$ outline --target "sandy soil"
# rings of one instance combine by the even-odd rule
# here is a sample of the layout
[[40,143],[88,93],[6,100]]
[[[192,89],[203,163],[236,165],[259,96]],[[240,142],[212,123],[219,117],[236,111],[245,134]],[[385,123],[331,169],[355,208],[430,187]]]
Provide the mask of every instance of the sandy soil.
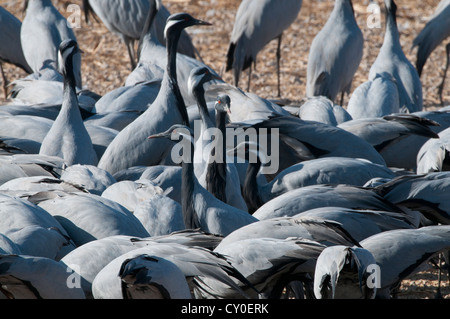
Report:
[[[125,47],[118,37],[107,30],[102,23],[94,22],[87,26],[82,17],[80,28],[75,29],[80,46],[84,52],[83,59],[83,82],[87,88],[102,95],[109,91],[122,85],[130,71],[128,55]],[[334,1],[328,0],[304,1],[297,20],[284,34],[282,45],[281,80],[282,97],[294,104],[304,99],[308,53],[311,42],[328,17],[333,7]],[[197,17],[213,23],[211,27],[193,28],[187,30],[205,62],[218,71],[223,69],[229,39],[233,26],[235,13],[241,0],[163,0],[164,5],[172,12],[186,11]],[[405,52],[410,61],[415,62],[415,50],[411,50],[412,41],[424,26],[439,0],[397,0],[398,10],[398,24],[401,35],[401,42]],[[384,17],[382,8],[380,28],[370,28],[367,22],[372,13],[368,11],[369,0],[353,1],[358,23],[365,37],[365,47],[362,61],[354,79],[353,88],[366,81],[370,67],[377,55],[382,43],[384,34]],[[253,71],[251,91],[265,98],[276,98],[276,41],[272,41],[259,53],[255,70]],[[425,66],[422,77],[424,101],[425,109],[440,107],[437,92],[437,87],[441,80],[445,64],[445,49],[443,43],[431,55]],[[430,271],[423,272],[403,283],[399,298],[433,298],[437,281],[437,272],[435,268]],[[0,4],[22,20],[23,16],[21,1],[0,0]],[[9,81],[25,76],[24,72],[13,66],[5,65],[4,70]],[[67,11],[68,4],[77,4],[81,6],[82,0],[65,1],[52,1],[67,18],[71,13]],[[450,298],[450,289],[448,279],[444,275],[442,292],[445,298]],[[450,78],[443,93],[445,105],[450,104]],[[231,73],[223,73],[223,78],[231,83],[232,79]],[[241,81],[246,88],[247,75],[244,71]],[[0,102],[5,103],[4,99],[0,96]],[[374,1],[381,5],[382,1]]]

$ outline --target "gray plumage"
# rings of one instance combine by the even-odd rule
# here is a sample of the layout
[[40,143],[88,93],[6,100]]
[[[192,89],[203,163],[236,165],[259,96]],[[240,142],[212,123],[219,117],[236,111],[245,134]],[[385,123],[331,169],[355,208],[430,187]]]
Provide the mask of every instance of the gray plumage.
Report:
[[306,102],[301,105],[298,112],[299,117],[304,120],[321,122],[330,125],[336,126],[341,123],[352,119],[352,117],[347,110],[340,105],[336,104],[325,96],[315,96],[307,99]]
[[416,69],[407,58],[404,53],[401,45],[399,32],[397,27],[396,16],[397,7],[393,0],[385,0],[386,14],[386,30],[383,44],[376,59],[369,72],[369,80],[374,80],[378,74],[386,73],[390,75],[394,78],[398,88],[399,100],[399,105],[400,109],[405,108],[410,113],[423,110],[422,84]]
[[7,43],[7,45],[2,45],[0,48],[0,61],[6,63],[10,63],[15,65],[19,67],[29,74],[33,72],[26,60],[23,53],[22,46],[20,39],[20,35],[22,22],[7,10],[0,5],[0,24],[2,31],[0,38],[1,43]]
[[43,257],[20,255],[0,255],[0,279],[1,295],[9,299],[85,299],[85,295],[82,289],[68,285],[72,271],[71,269],[54,260]]
[[397,85],[395,81],[390,74],[384,73],[380,74],[377,74],[373,80],[369,80],[363,83],[355,89],[350,98],[348,103],[347,110],[353,119],[380,117],[387,115],[400,112],[399,101],[399,97]]
[[414,157],[412,160],[414,162],[421,144],[417,145],[412,139],[406,144],[401,142],[411,136],[422,137],[426,139],[431,138],[437,138],[438,136],[433,129],[439,125],[435,121],[413,114],[405,114],[393,114],[381,117],[367,118],[362,118],[349,121],[343,123],[337,126],[365,140],[375,148],[384,159],[388,167],[409,168],[408,161],[411,161],[410,156]]
[[[58,49],[62,41],[68,39],[77,40],[73,29],[69,27],[67,19],[55,8],[50,0],[29,0],[25,17],[22,23],[21,34],[21,42],[24,55],[33,72],[38,73],[44,65],[50,61],[57,70],[58,67]],[[76,81],[76,86],[81,89],[82,88],[81,71],[81,55],[78,55],[73,62],[74,74]]]
[[234,85],[238,86],[241,72],[249,68],[248,90],[250,85],[251,68],[253,63],[256,63],[257,54],[273,39],[278,38],[277,60],[278,88],[278,96],[280,96],[280,47],[282,34],[296,19],[301,8],[302,0],[264,0],[260,1],[250,0],[243,0],[237,11],[228,49],[226,59],[226,71],[233,70]]
[[450,148],[450,129],[447,128],[439,133],[439,139],[430,139],[423,144],[417,155],[417,167],[416,174],[424,174],[435,171],[446,171],[450,170],[449,164]]
[[[416,68],[420,78],[425,64],[428,58],[431,54],[444,40],[450,36],[450,0],[441,0],[439,3],[430,19],[422,30],[413,41],[412,49],[418,47],[416,55]],[[443,102],[442,94],[446,77],[446,74],[450,64],[450,42],[446,47],[447,63],[444,70],[444,74],[441,82],[438,88],[438,93],[442,104]]]
[[448,198],[450,183],[450,172],[431,172],[425,175],[418,175],[402,176],[379,186],[375,187],[375,191],[389,201],[398,206],[403,206],[421,212],[426,218],[434,223],[450,224],[450,211]]
[[[84,9],[87,21],[90,14],[95,13],[109,30],[120,37],[125,44],[127,48],[130,59],[132,69],[136,68],[136,61],[137,57],[134,47],[134,43],[140,39],[150,8],[150,2],[154,2],[157,0],[128,0],[124,1],[120,0],[83,0]],[[158,12],[155,25],[157,35],[159,42],[164,43],[164,29],[165,23],[170,14],[166,7],[161,5],[161,8]],[[181,53],[185,54],[194,58],[197,53],[192,43],[190,36],[183,30],[180,39],[180,43],[177,51]]]
[[377,289],[377,298],[391,298],[403,280],[408,278],[419,272],[428,268],[427,262],[438,254],[450,248],[450,226],[444,225],[430,226],[415,229],[410,229],[386,231],[368,238],[360,242],[362,247],[370,252],[375,259],[376,263],[379,267],[377,284],[379,285]]
[[299,188],[285,193],[269,201],[259,208],[252,216],[260,220],[286,216],[293,216],[305,211],[315,208],[327,206],[336,206],[350,208],[382,210],[387,211],[400,211],[397,207],[378,194],[371,190],[360,187],[345,185],[327,185],[322,184],[318,185],[312,185]]
[[375,299],[377,288],[375,284],[371,283],[370,278],[372,271],[370,267],[376,265],[376,261],[372,254],[368,250],[358,247],[349,247],[339,245],[328,247],[323,250],[317,259],[314,275],[314,293],[317,299]]
[[84,124],[80,111],[75,88],[76,82],[74,66],[80,53],[77,42],[68,38],[62,42],[59,48],[59,62],[64,78],[64,86],[63,101],[61,109],[57,117],[43,140],[38,154],[52,156],[58,156],[64,159],[69,166],[75,164],[82,164],[97,165],[98,161],[97,153],[94,149],[91,138]]
[[362,33],[355,19],[352,1],[348,0],[336,0],[334,8],[326,23],[320,32],[315,37],[311,45],[309,53],[307,71],[306,93],[307,97],[324,95],[334,102],[339,93],[343,95],[350,92],[353,77],[358,68],[362,58],[364,41]]
[[[190,26],[197,25],[209,25],[209,23],[196,19],[186,13],[172,14],[168,19],[166,24],[167,50],[167,60],[166,70],[161,84],[161,88],[152,106],[148,109],[135,120],[124,128],[109,145],[99,162],[98,166],[108,171],[113,174],[123,169],[139,165],[174,164],[169,154],[174,143],[168,139],[148,140],[148,136],[167,130],[172,124],[183,123],[188,124],[189,122],[184,101],[181,95],[177,80],[176,48],[182,30]],[[127,152],[126,158],[122,155]]]
[[415,38],[413,42],[412,48],[418,47],[416,58],[416,66],[419,76],[422,74],[423,68],[430,54],[435,50],[437,46],[450,36],[450,0],[441,0],[429,20],[419,34]]

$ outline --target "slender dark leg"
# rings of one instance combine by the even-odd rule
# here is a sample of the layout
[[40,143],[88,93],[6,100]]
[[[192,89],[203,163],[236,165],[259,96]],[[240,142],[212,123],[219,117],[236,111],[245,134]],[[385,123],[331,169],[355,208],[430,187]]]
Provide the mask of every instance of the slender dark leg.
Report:
[[447,56],[446,66],[444,72],[444,73],[441,84],[438,87],[438,93],[440,100],[442,106],[444,104],[443,97],[442,97],[444,85],[446,78],[446,74],[450,64],[450,44],[449,42],[446,46],[446,58]]
[[8,95],[7,87],[8,83],[6,77],[6,76],[3,69],[2,63],[0,63],[0,70],[2,78],[3,84],[3,86],[4,96],[6,100]]
[[131,39],[127,38],[126,37],[124,41],[127,48],[130,59],[131,66],[131,70],[134,70],[136,67],[135,55],[134,50],[134,41]]
[[343,106],[344,101],[345,91],[342,91],[341,95],[340,106]]
[[439,254],[438,261],[438,285],[435,297],[435,299],[442,299],[441,286],[442,267],[442,254]]
[[277,96],[280,97],[281,97],[280,80],[280,65],[281,53],[281,49],[282,33],[281,33],[278,38],[278,42],[276,55],[277,61]]
[[247,90],[249,93],[250,89],[251,81],[252,68],[252,64],[250,64],[248,74],[248,83]]

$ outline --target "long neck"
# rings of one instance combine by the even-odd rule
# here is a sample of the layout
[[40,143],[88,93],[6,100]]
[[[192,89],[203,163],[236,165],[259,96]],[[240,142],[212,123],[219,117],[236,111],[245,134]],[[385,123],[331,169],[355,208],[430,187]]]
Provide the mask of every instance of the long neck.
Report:
[[186,229],[193,229],[200,228],[200,223],[197,215],[195,209],[194,197],[195,187],[195,178],[193,163],[194,144],[190,142],[190,155],[191,153],[190,160],[186,160],[186,156],[183,156],[184,159],[182,165],[182,191],[181,200],[183,217]]
[[259,192],[258,186],[257,179],[258,174],[261,167],[261,162],[258,157],[256,163],[249,163],[248,166],[244,183],[243,192],[243,197],[248,207],[249,214],[252,214],[260,207],[264,204],[260,197]]
[[177,79],[176,62],[177,47],[181,32],[180,30],[172,30],[167,36],[166,51],[167,49],[167,57],[166,76],[169,84],[177,100],[177,107],[182,117],[184,125],[189,126],[189,119],[185,103],[179,88]]
[[138,53],[139,55],[138,57],[139,59],[143,49],[146,45],[151,45],[152,43],[159,44],[160,44],[156,37],[151,34],[154,30],[154,23],[153,23],[157,13],[156,2],[154,1],[150,1],[150,3],[149,14],[147,18],[142,32],[140,37],[138,49]]
[[70,56],[65,63],[65,70],[63,76],[63,102],[62,104],[61,113],[69,113],[73,116],[79,117],[79,120],[82,121],[81,114],[79,108],[78,100],[75,87],[76,87],[76,83],[75,78],[73,71],[73,60]]
[[215,126],[211,119],[208,110],[207,104],[205,98],[205,91],[203,87],[203,84],[201,84],[192,92],[197,102],[198,107],[200,116],[202,121],[202,123],[206,128],[210,128]]
[[[340,18],[346,20],[353,20],[354,18],[354,12],[352,2],[347,0],[336,0],[335,5],[331,14],[331,16],[335,16],[336,18]],[[330,22],[334,20],[335,19],[329,19]]]
[[216,115],[216,126],[218,130],[222,133],[223,142],[221,146],[222,148],[222,162],[226,164],[226,118],[227,114],[224,112],[217,112]]
[[[396,47],[401,48],[400,39],[396,18],[396,9],[393,7],[387,7],[386,10],[386,16],[385,14],[386,22],[386,31],[384,39],[383,46],[394,47]],[[393,5],[392,3],[391,6]]]
[[[226,159],[225,122],[226,117],[226,113],[222,112],[217,112],[216,117],[216,126],[222,134],[222,140],[218,139],[214,139],[215,146],[212,151],[220,149],[221,147],[221,157],[218,161],[214,161],[208,164],[207,170],[206,183],[206,189],[217,198],[223,202],[227,202],[226,188],[227,184],[226,171],[227,166]],[[220,141],[222,145],[217,145]]]

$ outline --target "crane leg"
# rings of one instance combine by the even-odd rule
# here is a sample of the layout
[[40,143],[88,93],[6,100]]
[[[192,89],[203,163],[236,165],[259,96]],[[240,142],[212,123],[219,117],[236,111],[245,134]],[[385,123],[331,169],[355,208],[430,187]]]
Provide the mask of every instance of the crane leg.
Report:
[[128,51],[128,53],[130,60],[131,66],[131,70],[134,70],[136,67],[135,55],[134,48],[134,41],[131,39],[128,38],[124,40],[124,41]]
[[281,46],[282,36],[283,34],[281,33],[278,38],[278,42],[276,55],[277,63],[277,96],[280,97],[281,97],[280,80],[280,69],[281,51]]
[[443,93],[444,85],[446,78],[446,74],[450,64],[450,44],[449,42],[446,46],[446,66],[445,68],[443,77],[441,82],[439,86],[438,87],[438,93],[440,100],[442,106],[444,103],[442,95]]
[[344,101],[345,91],[342,91],[341,96],[340,102],[340,106],[343,106]]
[[0,65],[0,70],[2,78],[3,86],[4,96],[6,100],[8,95],[7,89],[7,85],[8,85],[5,73],[4,72],[3,66],[1,62]]
[[247,90],[249,93],[250,89],[251,81],[252,68],[252,64],[250,64],[248,74],[248,81]]
[[442,268],[442,254],[439,254],[438,259],[438,285],[435,297],[435,299],[442,299],[441,286]]

